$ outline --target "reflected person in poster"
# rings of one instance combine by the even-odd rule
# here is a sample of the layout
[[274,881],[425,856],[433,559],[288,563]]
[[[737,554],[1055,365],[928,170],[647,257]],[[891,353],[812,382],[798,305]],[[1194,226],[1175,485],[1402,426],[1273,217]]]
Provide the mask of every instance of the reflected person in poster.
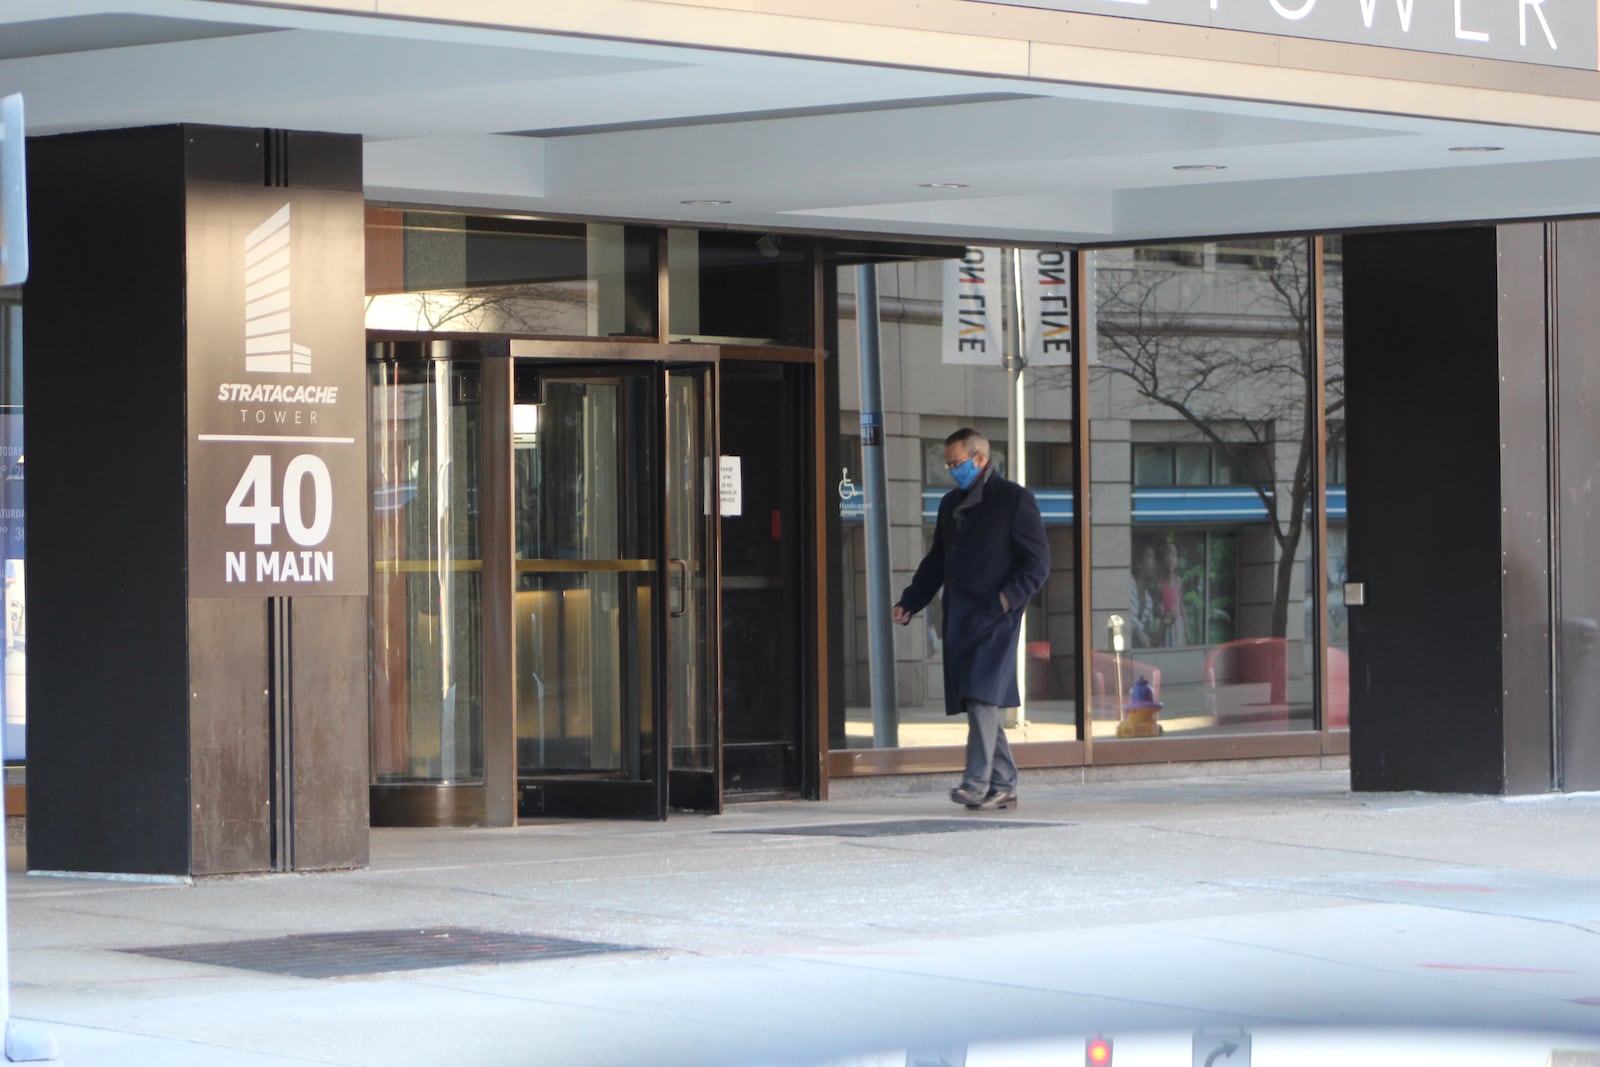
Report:
[[1161,644],[1165,647],[1181,647],[1189,644],[1184,612],[1183,581],[1176,542],[1170,540],[1165,544],[1160,579]]
[[1149,648],[1158,644],[1156,626],[1156,604],[1160,586],[1157,571],[1155,548],[1148,540],[1137,548],[1136,562],[1130,577],[1130,601],[1127,630],[1130,646],[1134,648]]

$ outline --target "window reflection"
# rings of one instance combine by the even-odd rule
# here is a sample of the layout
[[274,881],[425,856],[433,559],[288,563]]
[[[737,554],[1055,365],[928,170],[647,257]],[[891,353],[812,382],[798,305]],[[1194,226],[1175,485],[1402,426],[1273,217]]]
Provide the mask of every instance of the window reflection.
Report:
[[668,230],[669,328],[670,340],[803,346],[811,344],[811,275],[809,245],[798,238],[752,232]]
[[396,332],[508,334],[530,336],[647,337],[656,335],[656,230],[609,224],[368,208],[366,225],[367,329]]
[[27,620],[25,568],[26,536],[23,438],[22,307],[13,290],[0,290],[0,564],[3,568],[4,626],[4,677],[0,697],[4,726],[4,757],[8,762],[26,759],[26,678]]
[[[995,471],[1015,479],[1017,466],[1007,418],[1010,375],[1001,362],[998,316],[978,334],[976,308],[1000,307],[999,249],[972,249],[964,259],[933,259],[878,266],[882,374],[886,385],[885,445],[894,572],[889,595],[897,597],[931,543],[940,498],[955,486],[944,464],[944,437],[964,425],[988,435]],[[1072,348],[1060,335],[1070,291],[1063,253],[1030,251],[1023,264],[1036,281],[1028,307],[1037,324],[1034,359],[1024,376],[1026,483],[1038,498],[1052,555],[1052,572],[1025,615],[1021,670],[1025,705],[1020,724],[1007,726],[1012,743],[1077,740],[1076,578],[1073,540],[1075,452],[1072,436]],[[840,322],[840,473],[840,512],[843,530],[845,679],[847,708],[831,730],[834,747],[869,748],[873,744],[864,528],[862,524],[859,365],[855,319]],[[966,719],[945,715],[940,597],[895,636],[900,746],[964,745]],[[855,268],[841,268],[837,278],[847,309],[855,286]]]
[[1346,422],[1344,374],[1344,345],[1342,236],[1334,235],[1323,239],[1324,397],[1327,442],[1325,453],[1327,493],[1327,547],[1325,569],[1328,614],[1325,622],[1328,650],[1326,723],[1334,729],[1348,729],[1349,687],[1349,625],[1343,585],[1349,580],[1348,557],[1348,520],[1346,504]]
[[[1310,728],[1312,722],[1315,634],[1304,607],[1314,588],[1306,581],[1314,534],[1310,510],[1316,442],[1307,418],[1315,368],[1308,240],[1283,238],[1114,250],[1095,254],[1095,356],[1089,376],[1094,484],[1095,633],[1104,634],[1111,614],[1127,618],[1128,648],[1120,655],[1101,640],[1090,672],[1095,736],[1143,736]],[[1132,690],[1143,679],[1152,695]],[[1152,724],[1146,706],[1160,704]]]

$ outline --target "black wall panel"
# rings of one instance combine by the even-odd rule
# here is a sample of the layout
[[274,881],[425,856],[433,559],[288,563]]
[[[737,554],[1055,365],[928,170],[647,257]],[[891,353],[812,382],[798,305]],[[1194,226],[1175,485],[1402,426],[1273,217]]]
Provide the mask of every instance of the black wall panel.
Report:
[[182,132],[171,127],[35,139],[28,153],[32,273],[25,291],[30,616],[28,857],[32,869],[188,873],[190,848],[185,588],[184,202]]
[[1411,789],[1497,793],[1504,789],[1501,657],[1501,527],[1496,232],[1485,228],[1347,236],[1344,243],[1348,433],[1349,566],[1352,580],[1365,583],[1367,607],[1351,608],[1351,775],[1358,790]]

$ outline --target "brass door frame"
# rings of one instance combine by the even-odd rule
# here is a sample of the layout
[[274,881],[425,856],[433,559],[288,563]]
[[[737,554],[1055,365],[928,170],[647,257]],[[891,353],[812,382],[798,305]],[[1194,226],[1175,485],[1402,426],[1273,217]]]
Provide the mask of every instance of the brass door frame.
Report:
[[[481,628],[484,707],[484,778],[482,783],[371,784],[374,824],[456,826],[517,826],[518,790],[516,744],[515,636],[512,603],[517,563],[514,558],[514,502],[511,413],[516,362],[534,360],[556,364],[651,364],[661,368],[703,366],[710,368],[706,399],[711,411],[711,455],[720,452],[720,361],[727,358],[813,364],[820,379],[823,365],[816,348],[653,342],[649,340],[543,340],[505,337],[408,335],[404,340],[418,344],[434,359],[458,349],[479,364],[483,412],[482,475],[479,491],[484,584]],[[720,525],[709,549],[715,557],[708,578],[713,582],[711,634],[716,643],[717,761],[721,762],[721,608]],[[808,701],[804,711],[826,731],[821,700]],[[655,544],[663,573],[666,566],[664,525]],[[809,671],[820,671],[823,645],[807,657]],[[816,607],[820,588],[807,589],[808,601]],[[665,811],[666,774],[658,782]],[[664,476],[656,488],[659,505],[665,493]],[[665,405],[664,379],[658,403]]]
[[[483,643],[486,678],[486,780],[488,825],[517,826],[519,785],[516,752],[518,698],[512,601],[515,582],[513,462],[510,419],[514,370],[519,363],[536,362],[581,373],[585,366],[626,364],[655,366],[658,418],[653,441],[658,451],[665,448],[666,371],[673,366],[704,366],[710,370],[706,401],[715,416],[716,371],[721,349],[716,345],[638,341],[553,341],[510,339],[504,356],[486,358],[484,404],[494,405],[484,424],[496,430],[485,443],[485,582]],[[667,807],[669,735],[666,720],[666,596],[660,596],[652,606],[654,632],[658,635],[649,667],[657,696],[655,738],[654,808],[664,817]],[[656,568],[664,591],[670,578],[665,525],[665,468],[661,468],[655,483],[657,527],[653,540]],[[720,568],[714,561],[708,573],[711,603],[720,604]],[[718,744],[720,749],[720,676],[716,687]],[[720,663],[720,631],[711,630],[716,646],[713,665]],[[716,438],[707,443],[715,456]],[[490,375],[488,363],[497,363]],[[715,558],[716,542],[709,547]]]

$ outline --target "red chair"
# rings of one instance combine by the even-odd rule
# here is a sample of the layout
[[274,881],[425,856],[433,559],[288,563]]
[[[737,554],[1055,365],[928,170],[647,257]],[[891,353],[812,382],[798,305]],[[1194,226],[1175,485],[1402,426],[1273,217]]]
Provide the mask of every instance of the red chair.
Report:
[[1327,660],[1327,686],[1328,696],[1327,719],[1332,728],[1349,728],[1349,658],[1346,652],[1338,648],[1329,646]]
[[[1288,641],[1280,637],[1241,638],[1215,646],[1206,653],[1202,668],[1202,684],[1206,689],[1208,711],[1219,724],[1234,722],[1288,722]],[[1219,686],[1260,685],[1265,683],[1266,689],[1263,700],[1254,700],[1247,704],[1219,699]]]

